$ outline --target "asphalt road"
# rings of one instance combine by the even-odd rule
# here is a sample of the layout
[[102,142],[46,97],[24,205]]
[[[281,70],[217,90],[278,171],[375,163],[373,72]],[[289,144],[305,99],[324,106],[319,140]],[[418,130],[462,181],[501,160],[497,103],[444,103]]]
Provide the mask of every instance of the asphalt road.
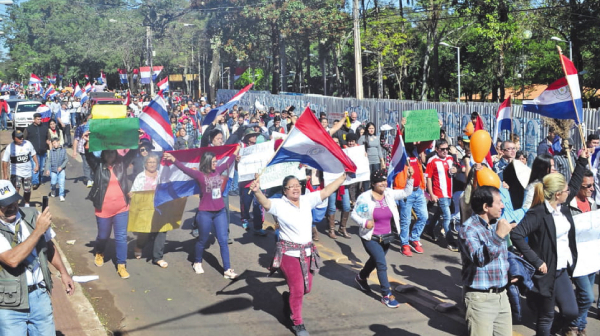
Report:
[[[81,175],[81,164],[72,158],[67,167],[66,202],[62,203],[52,197],[50,201],[56,227],[57,239],[70,262],[76,275],[98,274],[101,279],[82,285],[110,335],[292,335],[283,315],[281,293],[287,290],[284,279],[277,274],[270,278],[265,267],[270,263],[275,240],[274,232],[269,230],[268,237],[259,237],[243,230],[239,224],[237,196],[230,199],[233,212],[231,233],[234,242],[230,247],[232,267],[241,275],[239,280],[232,282],[223,278],[218,244],[212,239],[204,257],[205,274],[196,275],[191,268],[194,240],[189,230],[198,198],[189,197],[182,228],[168,233],[164,259],[170,264],[166,270],[150,263],[150,249],[145,250],[141,261],[133,258],[134,234],[129,234],[128,270],[132,276],[127,280],[119,279],[114,262],[114,246],[110,240],[106,253],[106,264],[100,268],[94,266],[92,251],[97,229],[91,202],[84,199],[89,191],[82,182],[74,180]],[[303,314],[308,331],[315,335],[464,335],[466,330],[461,309],[455,308],[443,313],[435,309],[460,301],[460,254],[451,252],[433,243],[423,240],[425,253],[408,258],[399,253],[397,241],[388,253],[388,273],[393,287],[404,284],[414,288],[403,294],[395,293],[401,304],[398,309],[390,309],[381,304],[375,271],[369,279],[372,293],[368,295],[358,290],[353,278],[367,258],[354,225],[349,230],[354,238],[333,240],[324,235],[324,226],[320,228],[320,240],[317,244],[325,264],[315,278],[312,292],[305,297]],[[588,335],[600,334],[600,323],[596,317],[598,312],[594,306],[590,314]],[[527,312],[527,326],[516,325],[514,335],[533,335],[531,315]],[[50,186],[46,183],[33,196],[31,200],[39,202]],[[75,245],[67,245],[66,240],[75,240]],[[272,218],[267,214],[267,221],[272,223]]]

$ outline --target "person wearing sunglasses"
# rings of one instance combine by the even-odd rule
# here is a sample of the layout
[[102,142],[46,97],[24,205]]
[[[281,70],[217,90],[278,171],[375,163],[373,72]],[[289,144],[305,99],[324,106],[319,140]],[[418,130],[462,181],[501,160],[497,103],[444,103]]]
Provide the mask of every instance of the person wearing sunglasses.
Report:
[[[426,180],[427,191],[432,202],[437,203],[442,213],[443,220],[442,224],[445,231],[446,240],[448,249],[454,252],[458,252],[458,249],[453,241],[450,228],[451,214],[450,206],[451,202],[453,177],[457,173],[457,169],[454,165],[453,159],[449,154],[449,144],[444,139],[436,141],[436,154],[430,160],[427,165],[426,170],[427,182]],[[433,221],[428,221],[425,231],[429,233],[435,241],[434,229],[438,224]]]
[[510,234],[510,238],[513,244],[523,255],[524,259],[535,267],[536,271],[532,279],[534,286],[528,295],[531,302],[537,309],[536,335],[541,336],[549,335],[554,321],[555,306],[559,306],[562,317],[560,325],[568,330],[579,315],[579,309],[569,276],[576,266],[578,253],[575,237],[575,226],[572,214],[568,206],[579,192],[584,179],[585,165],[588,155],[587,150],[581,150],[576,167],[571,180],[568,185],[564,176],[559,173],[551,173],[543,177],[542,181],[535,186],[532,206],[517,227]]
[[515,144],[511,141],[504,141],[502,145],[502,156],[499,161],[496,162],[493,167],[494,172],[498,175],[501,181],[504,181],[503,174],[505,169],[514,159],[516,155],[517,148]]
[[133,167],[132,177],[133,179],[137,176],[144,171],[144,163],[145,159],[151,152],[154,148],[150,140],[144,138],[140,140],[138,151],[138,155],[134,158],[132,163]]
[[[579,335],[586,335],[585,331],[587,323],[587,315],[590,308],[595,299],[593,287],[595,283],[596,272],[578,277],[572,277],[572,281],[576,288],[575,292],[579,311],[578,317],[569,324],[569,330]],[[597,206],[592,197],[594,190],[594,175],[591,170],[586,170],[583,176],[583,180],[576,196],[568,204],[570,212],[574,216],[579,214],[597,210]]]

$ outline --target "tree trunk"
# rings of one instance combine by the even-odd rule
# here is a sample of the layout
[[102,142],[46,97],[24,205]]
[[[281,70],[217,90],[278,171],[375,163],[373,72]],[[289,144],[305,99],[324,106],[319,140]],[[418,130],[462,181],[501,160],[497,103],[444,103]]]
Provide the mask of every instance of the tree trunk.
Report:
[[434,43],[433,48],[433,56],[432,65],[433,75],[434,97],[434,101],[440,101],[440,97],[439,74],[439,56],[438,52],[439,46],[437,43]]
[[220,62],[221,40],[217,37],[212,48],[213,49],[212,58],[212,62],[211,69],[209,77],[209,96],[208,98],[209,102],[216,102],[216,91],[220,76]]
[[499,52],[499,63],[497,75],[498,87],[499,92],[498,93],[498,98],[497,102],[500,102],[504,101],[505,93],[505,75],[504,77],[505,69],[505,68],[504,45],[503,47],[502,45]]
[[280,84],[282,80],[281,75],[281,68],[279,44],[280,34],[277,23],[275,22],[271,22],[271,54],[273,62],[273,68],[271,88],[271,94],[277,94],[280,90]]
[[311,64],[310,47],[310,42],[309,37],[310,31],[306,31],[308,32],[305,35],[304,42],[304,46],[306,65],[306,72],[305,79],[307,84],[306,87],[306,92],[310,94],[311,72],[310,68]]

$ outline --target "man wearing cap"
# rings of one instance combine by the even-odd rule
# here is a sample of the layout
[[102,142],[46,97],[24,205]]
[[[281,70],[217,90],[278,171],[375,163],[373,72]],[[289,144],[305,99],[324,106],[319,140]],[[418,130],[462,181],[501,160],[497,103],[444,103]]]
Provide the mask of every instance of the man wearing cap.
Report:
[[[24,193],[25,207],[29,207],[29,203],[31,194],[32,178],[32,171],[37,172],[40,167],[35,149],[29,141],[25,140],[22,131],[16,130],[12,133],[13,141],[5,150],[2,158],[3,172],[3,179],[10,180],[18,192],[22,186]],[[34,163],[34,167],[32,169],[31,158]]]
[[52,279],[48,266],[50,262],[60,273],[60,277],[68,295],[72,295],[75,289],[74,284],[63,263],[60,255],[51,240],[56,235],[51,228],[51,215],[48,207],[41,215],[35,208],[19,208],[18,204],[21,197],[11,183],[6,180],[0,180],[0,284],[0,295],[3,299],[0,303],[0,335],[37,335],[43,335],[48,336],[55,335],[55,329],[50,296],[52,289]]
[[[44,167],[46,156],[50,143],[48,128],[48,123],[42,123],[41,119],[42,115],[37,112],[33,116],[33,123],[26,128],[24,134],[24,139],[30,141],[35,150],[39,167]],[[42,171],[34,170],[32,177],[33,190],[37,190],[42,179],[43,173]]]

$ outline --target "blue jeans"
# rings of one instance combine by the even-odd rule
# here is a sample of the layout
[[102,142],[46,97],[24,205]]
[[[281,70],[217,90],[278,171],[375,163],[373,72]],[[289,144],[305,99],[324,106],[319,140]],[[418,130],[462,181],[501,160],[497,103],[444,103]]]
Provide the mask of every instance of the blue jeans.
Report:
[[[46,153],[42,154],[36,154],[39,166],[38,165],[39,169],[37,173],[33,172],[32,173],[32,185],[38,185],[42,182],[43,176],[43,172],[47,155]],[[34,168],[35,164],[32,159],[32,168]]]
[[241,219],[248,221],[250,220],[250,207],[252,206],[253,227],[255,231],[262,229],[263,225],[263,208],[258,202],[253,192],[248,193],[249,188],[245,187],[240,187],[241,209]]
[[[420,237],[428,217],[427,205],[423,189],[419,188],[406,198],[397,202],[400,213],[400,227],[401,231],[399,237],[400,237],[401,245],[406,245],[414,241],[420,241]],[[409,238],[409,232],[411,221],[411,209],[414,209],[417,216],[417,219],[412,230]]]
[[0,127],[2,130],[6,130],[8,129],[7,124],[7,117],[8,117],[7,113],[1,113],[1,117],[0,115],[1,121],[1,127]]
[[96,216],[97,222],[98,234],[96,239],[94,252],[96,253],[104,254],[106,243],[111,234],[111,230],[114,228],[114,234],[116,253],[117,264],[126,264],[127,254],[127,237],[128,211],[124,211],[109,218],[101,218]]
[[77,113],[73,112],[71,112],[70,115],[70,124],[73,125],[74,128],[78,125],[77,120]]
[[[446,242],[451,243],[450,225],[451,217],[451,212],[450,208],[451,202],[451,198],[438,198],[438,205],[442,213],[442,223],[445,233]],[[432,223],[429,219],[426,225],[428,227],[434,226],[431,229],[433,230],[438,223]]]
[[228,226],[226,212],[224,208],[218,211],[197,211],[196,220],[199,226],[199,236],[195,245],[195,262],[201,263],[204,250],[212,229],[214,225],[215,231],[215,235],[220,247],[220,251],[224,269],[226,271],[231,268],[228,245],[227,238],[228,240]]
[[38,289],[28,294],[30,310],[22,310],[0,309],[0,336],[55,336],[55,328],[53,316],[53,311],[50,296],[46,289]]
[[58,183],[59,191],[59,196],[64,196],[65,176],[65,170],[60,170],[62,171],[58,173],[56,172],[52,172],[50,173],[51,181],[51,193],[55,188],[56,184]]
[[[328,201],[328,209],[327,213],[328,215],[335,214],[336,212],[336,202],[338,190],[329,196]],[[350,207],[350,203],[349,192],[347,188],[342,196],[342,211],[345,212],[350,212],[351,208]]]
[[360,239],[366,251],[370,257],[359,274],[361,279],[367,279],[373,270],[377,268],[377,274],[381,287],[381,292],[383,296],[390,295],[390,286],[387,275],[387,264],[385,256],[391,244],[381,244],[373,240]]
[[580,331],[586,328],[588,311],[595,299],[593,287],[595,283],[595,273],[593,273],[588,275],[579,277],[573,277],[572,280],[576,287],[575,292],[579,313],[578,317],[569,325],[573,327],[577,327]]

